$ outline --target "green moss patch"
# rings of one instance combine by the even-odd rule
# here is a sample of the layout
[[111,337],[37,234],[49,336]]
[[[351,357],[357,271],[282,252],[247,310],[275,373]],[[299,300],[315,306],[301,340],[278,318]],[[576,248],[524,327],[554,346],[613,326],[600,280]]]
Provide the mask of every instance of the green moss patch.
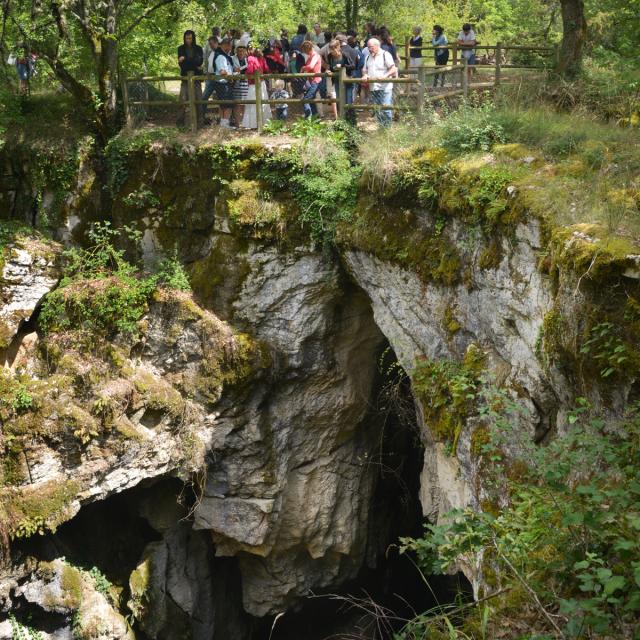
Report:
[[468,418],[475,413],[477,397],[480,386],[480,375],[484,368],[485,354],[477,345],[472,344],[468,347],[463,362],[447,361],[432,361],[425,358],[419,359],[411,376],[413,390],[422,407],[426,424],[437,441],[446,443],[451,451],[455,452],[460,434]]
[[53,480],[38,485],[21,488],[8,488],[0,489],[0,510],[3,534],[12,538],[25,538],[37,534],[42,535],[48,531],[55,531],[57,527],[72,516],[71,506],[77,495],[79,488],[77,483],[71,480],[59,481]]

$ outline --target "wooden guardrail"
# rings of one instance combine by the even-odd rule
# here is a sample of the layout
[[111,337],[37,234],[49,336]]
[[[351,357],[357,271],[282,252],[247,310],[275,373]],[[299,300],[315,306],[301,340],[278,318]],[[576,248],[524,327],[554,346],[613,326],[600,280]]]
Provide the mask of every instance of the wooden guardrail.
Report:
[[411,38],[407,36],[404,46],[404,55],[397,56],[404,61],[405,68],[410,68],[411,51],[432,52],[439,50],[449,50],[451,54],[451,64],[454,66],[460,63],[460,54],[466,50],[494,52],[494,64],[485,65],[476,63],[473,67],[492,67],[498,63],[502,68],[539,69],[539,65],[522,65],[503,62],[503,58],[510,52],[533,53],[550,56],[550,63],[554,65],[558,62],[559,46],[550,47],[519,45],[506,45],[500,42],[493,45],[458,45],[455,41],[446,45],[435,46],[431,45],[421,46],[412,46],[410,42]]
[[[305,73],[276,73],[233,76],[207,75],[195,75],[191,72],[187,75],[125,77],[122,82],[122,94],[127,126],[133,125],[133,108],[171,105],[171,100],[149,100],[147,90],[143,100],[131,99],[129,85],[135,83],[166,82],[177,81],[187,83],[187,100],[180,104],[188,112],[191,131],[196,133],[198,126],[198,108],[207,105],[227,106],[242,105],[255,105],[257,131],[261,132],[264,126],[263,105],[275,106],[283,104],[337,104],[338,117],[345,117],[348,111],[386,111],[415,109],[418,114],[423,112],[426,104],[458,96],[467,98],[470,88],[487,88],[499,86],[503,80],[502,69],[532,69],[543,70],[547,67],[503,63],[502,52],[507,50],[552,52],[553,48],[527,47],[476,46],[475,49],[495,49],[498,53],[494,64],[489,65],[475,64],[472,69],[490,68],[494,70],[491,81],[487,82],[472,81],[468,60],[463,56],[460,60],[457,55],[459,48],[455,44],[446,46],[454,52],[452,63],[446,66],[408,66],[400,71],[398,78],[370,78],[366,81],[361,78],[348,77],[343,67],[339,72]],[[331,78],[336,86],[336,98],[293,98],[277,100],[263,97],[260,88],[263,81],[281,79],[290,82],[309,79],[314,77]],[[403,97],[405,103],[388,105],[353,103],[346,102],[346,86],[351,85],[365,85],[372,82],[386,84],[390,83],[412,88]],[[204,81],[222,81],[233,82],[248,81],[254,83],[257,89],[255,99],[243,99],[221,100],[216,97],[205,101],[196,99],[196,83]],[[451,82],[447,91],[431,92],[432,84],[439,80],[444,85],[443,78]],[[435,47],[420,47],[420,49],[433,51]],[[407,43],[407,57],[411,48]]]

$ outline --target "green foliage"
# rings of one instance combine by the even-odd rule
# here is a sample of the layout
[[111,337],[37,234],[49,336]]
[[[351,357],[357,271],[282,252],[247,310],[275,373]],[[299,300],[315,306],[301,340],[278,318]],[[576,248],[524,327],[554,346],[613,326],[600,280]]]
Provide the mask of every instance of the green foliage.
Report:
[[[122,133],[112,138],[108,143],[105,150],[105,156],[108,173],[108,186],[112,194],[118,193],[126,181],[129,173],[129,164],[131,157],[138,152],[142,151],[146,154],[151,154],[151,146],[155,143],[162,143],[169,146],[176,138],[178,132],[174,129],[160,127],[141,131],[137,131],[132,134]],[[132,197],[131,206],[138,205],[140,201],[138,196],[130,193]],[[143,202],[147,200],[152,193],[147,189],[143,189]]]
[[305,137],[301,143],[290,150],[266,158],[258,176],[275,192],[290,191],[299,209],[298,223],[307,230],[313,242],[319,245],[326,245],[333,242],[338,224],[352,219],[357,197],[357,189],[360,170],[353,162],[348,151],[332,136],[321,138],[306,130]]
[[157,284],[165,288],[183,291],[191,291],[189,278],[184,267],[177,257],[177,253],[175,250],[172,255],[161,260],[157,268],[156,279]]
[[143,183],[134,191],[126,195],[122,199],[123,203],[131,207],[143,209],[151,207],[155,208],[159,206],[160,202],[157,196]]
[[28,410],[33,406],[33,396],[29,392],[24,384],[18,383],[14,391],[14,395],[12,403],[12,407],[16,412]]
[[26,383],[28,379],[26,376],[16,376],[7,371],[5,372],[0,372],[0,420],[5,421],[15,417],[15,415],[30,410],[34,405],[34,398]]
[[411,377],[414,392],[422,406],[426,423],[437,440],[446,442],[452,452],[455,452],[459,435],[468,417],[477,411],[476,403],[480,387],[480,375],[483,369],[485,356],[484,352],[475,345],[469,345],[463,362],[447,361],[432,361],[424,358],[417,361]]
[[600,376],[606,378],[622,371],[625,364],[629,359],[627,347],[622,340],[617,334],[617,326],[610,322],[602,322],[592,327],[590,331],[590,336],[584,343],[580,349],[580,353],[589,356],[598,363]]
[[438,128],[442,146],[452,151],[465,152],[478,150],[487,151],[496,143],[504,143],[507,139],[504,129],[496,119],[493,106],[488,104],[480,107],[464,107],[447,115]]
[[[422,568],[429,573],[447,571],[463,561],[471,565],[481,557],[487,594],[500,588],[510,594],[494,598],[490,625],[500,629],[512,617],[520,621],[529,620],[530,628],[553,633],[559,631],[567,638],[625,637],[640,613],[640,465],[640,413],[637,407],[631,410],[622,428],[609,430],[601,418],[592,415],[586,401],[581,401],[571,416],[572,430],[544,447],[538,447],[524,436],[518,426],[518,418],[525,410],[501,395],[490,394],[487,398],[486,417],[491,420],[490,439],[482,446],[487,488],[504,506],[499,510],[460,510],[450,513],[442,525],[428,525],[425,538],[403,540],[404,549],[414,551]],[[506,457],[503,452],[508,445],[513,452],[515,444],[519,454]],[[516,593],[519,606],[514,607]]]
[[137,334],[139,321],[146,309],[148,299],[156,286],[155,278],[141,277],[134,266],[125,260],[123,251],[115,248],[114,243],[120,232],[111,228],[110,222],[96,224],[88,234],[93,245],[88,249],[72,249],[66,252],[67,267],[59,288],[47,296],[40,315],[40,323],[45,333],[71,329],[85,329],[100,334],[110,334],[117,332],[128,334]]
[[18,622],[13,614],[9,614],[9,620],[12,634],[11,636],[11,640],[43,640],[43,636],[41,632],[29,626],[25,626]]
[[6,143],[6,134],[8,129],[18,127],[24,123],[24,118],[21,107],[23,100],[19,97],[4,84],[0,84],[0,152]]

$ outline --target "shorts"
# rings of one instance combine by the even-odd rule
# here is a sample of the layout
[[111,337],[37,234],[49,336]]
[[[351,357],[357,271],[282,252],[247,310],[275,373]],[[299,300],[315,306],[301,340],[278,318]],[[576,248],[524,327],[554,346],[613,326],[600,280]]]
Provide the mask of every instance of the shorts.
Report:
[[472,53],[467,59],[468,66],[469,65],[475,65],[476,63],[476,57],[475,53]]
[[17,68],[17,72],[20,80],[23,81],[27,81],[29,78],[29,68],[27,64],[22,63],[18,63],[16,66]]
[[232,90],[231,86],[226,82],[215,82],[215,90],[218,100],[233,100]]

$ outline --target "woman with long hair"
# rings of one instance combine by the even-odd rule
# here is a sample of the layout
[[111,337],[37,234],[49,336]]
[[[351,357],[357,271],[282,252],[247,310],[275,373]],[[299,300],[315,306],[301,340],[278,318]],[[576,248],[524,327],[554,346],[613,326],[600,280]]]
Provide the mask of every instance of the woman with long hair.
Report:
[[[259,48],[255,47],[249,49],[249,54],[247,58],[246,74],[248,82],[247,100],[252,100],[256,99],[257,91],[261,91],[262,100],[266,101],[269,99],[266,83],[262,80],[260,86],[256,88],[255,81],[252,76],[257,72],[263,73],[268,73],[269,69],[263,54]],[[256,104],[250,104],[245,109],[241,127],[253,129],[257,128]],[[272,116],[269,103],[263,103],[263,122],[270,120]]]

